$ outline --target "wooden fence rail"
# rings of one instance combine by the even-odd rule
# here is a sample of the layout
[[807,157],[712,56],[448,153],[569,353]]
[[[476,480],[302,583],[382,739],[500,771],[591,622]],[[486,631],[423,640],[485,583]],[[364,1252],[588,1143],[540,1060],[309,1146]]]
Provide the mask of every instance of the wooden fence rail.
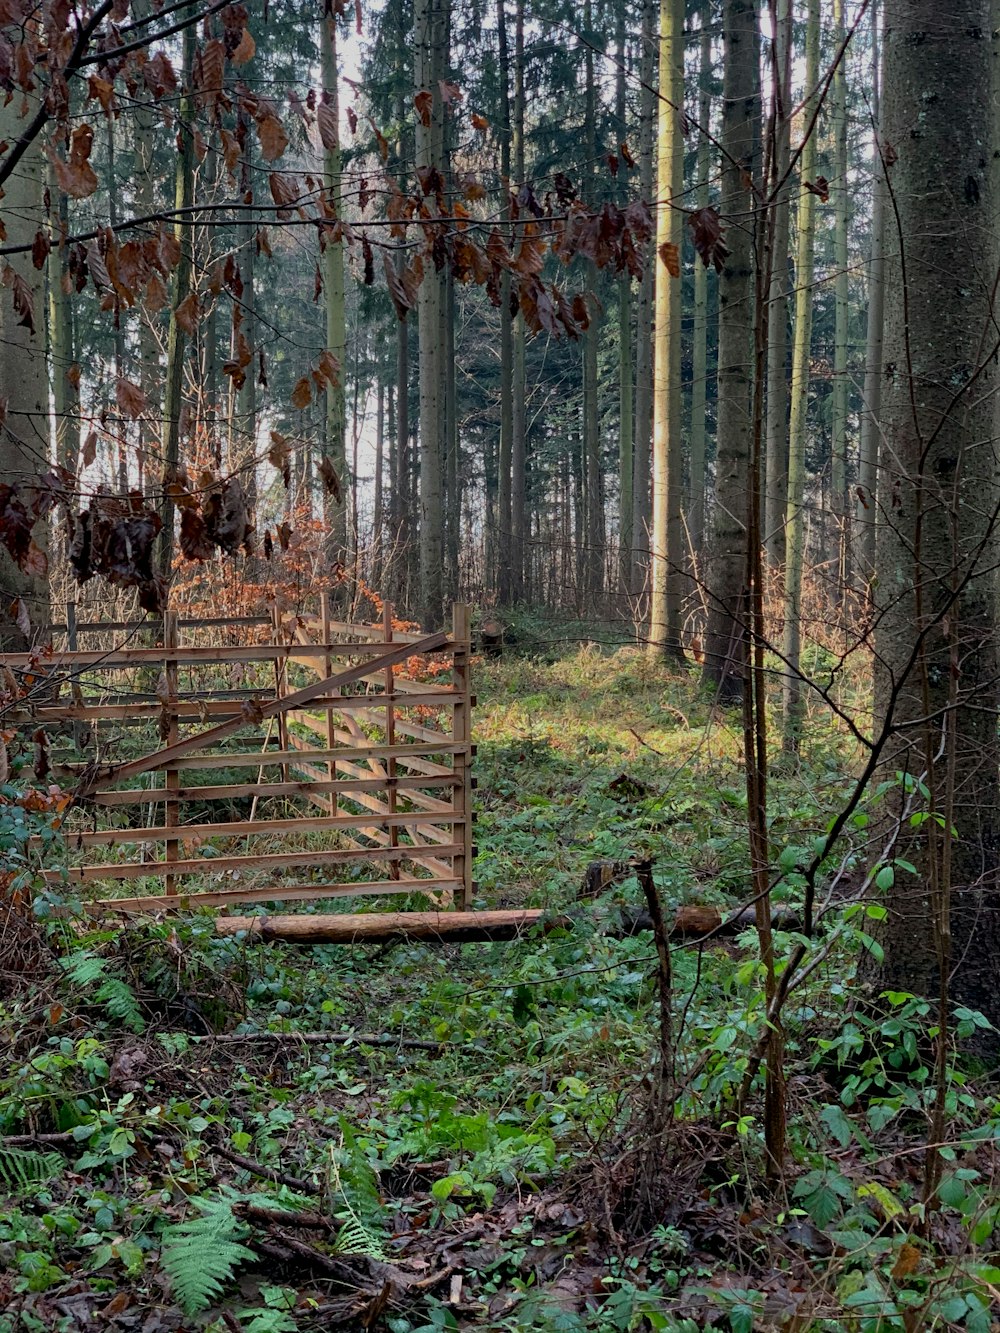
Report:
[[[381,626],[356,625],[334,619],[325,593],[316,614],[185,621],[166,614],[161,645],[79,650],[74,610],[67,608],[70,647],[43,663],[27,654],[8,654],[6,664],[52,682],[22,719],[49,730],[54,771],[76,780],[76,796],[64,823],[70,863],[44,872],[51,886],[128,885],[128,896],[95,897],[92,910],[136,911],[393,894],[417,895],[437,906],[469,907],[472,896],[472,766],[469,609],[455,606],[451,628],[428,635],[396,631],[388,606]],[[252,636],[269,627],[266,643],[184,644],[183,629],[238,628]],[[82,754],[59,753],[69,731],[86,737]],[[158,726],[159,745],[141,752],[145,729]],[[103,627],[114,636],[135,627],[117,623]]]

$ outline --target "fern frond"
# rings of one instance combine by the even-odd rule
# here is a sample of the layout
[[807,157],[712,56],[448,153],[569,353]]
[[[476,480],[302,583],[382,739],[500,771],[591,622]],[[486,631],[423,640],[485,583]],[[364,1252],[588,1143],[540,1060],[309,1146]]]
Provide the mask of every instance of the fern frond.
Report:
[[86,951],[81,951],[59,960],[67,977],[74,985],[81,986],[90,985],[105,978],[106,970],[105,960],[94,954]]
[[239,1264],[256,1258],[254,1252],[239,1242],[248,1234],[248,1228],[236,1218],[229,1203],[219,1199],[192,1199],[200,1214],[164,1229],[160,1261],[170,1280],[178,1303],[186,1315],[193,1315],[207,1308],[223,1291],[223,1284],[232,1278],[234,1271]]
[[333,1248],[335,1253],[346,1255],[362,1255],[378,1261],[385,1261],[387,1257],[382,1237],[368,1226],[348,1207],[337,1214],[339,1227]]
[[29,1184],[43,1183],[53,1178],[62,1171],[64,1164],[63,1159],[56,1153],[0,1146],[0,1182],[10,1190],[25,1189]]
[[110,1016],[137,1033],[144,1032],[145,1022],[133,991],[125,982],[113,977],[108,977],[103,982],[96,994],[97,1001],[104,1004]]

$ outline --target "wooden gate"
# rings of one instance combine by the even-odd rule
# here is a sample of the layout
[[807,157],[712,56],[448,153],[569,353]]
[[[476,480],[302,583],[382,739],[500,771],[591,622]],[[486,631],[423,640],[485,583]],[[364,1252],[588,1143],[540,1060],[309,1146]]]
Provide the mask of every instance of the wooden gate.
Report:
[[[8,666],[46,673],[61,693],[31,710],[31,722],[52,730],[53,771],[76,778],[76,794],[64,827],[71,862],[44,872],[49,883],[81,886],[85,894],[114,882],[129,887],[121,896],[95,896],[91,909],[131,912],[202,906],[416,894],[438,906],[469,906],[472,897],[471,722],[469,609],[456,605],[451,630],[426,635],[394,632],[389,608],[380,627],[337,622],[324,596],[318,614],[179,623],[171,612],[165,619],[162,646],[80,650],[79,635],[108,627],[69,625],[71,647],[42,664],[27,654],[7,655]],[[71,762],[55,753],[66,724],[92,731],[87,760]],[[193,642],[211,628],[236,625],[267,640],[232,644]],[[135,727],[159,725],[160,747],[135,755]],[[117,637],[137,627],[115,626]]]

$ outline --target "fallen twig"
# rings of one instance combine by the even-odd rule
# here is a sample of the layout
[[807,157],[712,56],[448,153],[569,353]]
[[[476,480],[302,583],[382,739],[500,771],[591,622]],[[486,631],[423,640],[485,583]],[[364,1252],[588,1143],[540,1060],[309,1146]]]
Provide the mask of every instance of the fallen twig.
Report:
[[235,1165],[261,1178],[285,1185],[297,1192],[315,1196],[323,1192],[322,1187],[313,1181],[292,1175],[275,1168],[266,1166],[215,1142],[211,1146],[213,1151]]
[[307,1044],[353,1044],[383,1047],[396,1047],[435,1051],[447,1046],[460,1044],[423,1039],[397,1037],[391,1034],[358,1033],[298,1032],[269,1032],[231,1033],[192,1036],[189,1040],[217,1044],[256,1044],[296,1042]]

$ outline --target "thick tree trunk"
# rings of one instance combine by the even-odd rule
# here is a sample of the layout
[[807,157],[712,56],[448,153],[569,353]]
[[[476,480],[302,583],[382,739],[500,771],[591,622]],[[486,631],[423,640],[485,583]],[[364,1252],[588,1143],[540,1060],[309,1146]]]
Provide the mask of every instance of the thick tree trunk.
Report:
[[990,154],[984,151],[983,111],[990,99],[990,0],[953,0],[943,25],[938,0],[897,0],[886,32],[885,133],[899,155],[888,175],[900,227],[888,239],[884,359],[896,368],[884,385],[883,423],[888,444],[883,463],[887,497],[877,541],[876,727],[894,727],[883,761],[888,781],[900,770],[926,785],[914,808],[930,812],[923,822],[908,818],[900,788],[890,803],[902,820],[893,854],[915,864],[917,877],[898,871],[888,897],[879,985],[936,996],[943,978],[952,999],[982,1011],[1000,1025],[1000,914],[997,910],[997,864],[1000,841],[997,614],[994,592],[998,469],[993,400],[997,383],[995,318],[991,290],[996,260]]
[[[653,365],[653,315],[655,272],[655,254],[651,245],[647,245],[643,257],[643,271],[636,304],[635,407],[631,550],[632,564],[632,591],[637,595],[647,590],[649,538],[651,519],[651,472]],[[654,165],[654,141],[656,122],[656,90],[658,41],[656,28],[657,0],[643,0],[641,22],[639,157],[639,182],[640,198],[653,199]],[[645,619],[641,609],[636,619]]]
[[[780,570],[785,561],[785,520],[787,503],[789,390],[787,361],[788,333],[790,202],[790,183],[786,182],[774,201],[772,264],[769,296],[764,529],[765,548],[771,569]],[[793,105],[791,93],[792,53],[792,0],[778,0],[773,75],[776,79],[774,146],[774,175],[779,182],[786,176],[790,160],[791,124]]]
[[[813,296],[815,195],[803,187],[799,192],[795,273],[795,314],[791,378],[791,410],[790,415],[783,642],[782,649],[785,666],[782,691],[782,727],[783,747],[788,754],[797,752],[802,725],[803,695],[799,672],[801,645],[801,598],[805,537],[804,519],[805,473]],[[808,92],[817,88],[819,62],[819,0],[809,0],[806,40],[805,85]],[[815,170],[815,132],[806,141],[800,159],[800,180],[812,182]],[[811,118],[814,102],[807,103],[807,115]]]
[[651,586],[649,643],[651,652],[667,659],[682,659],[680,578],[683,555],[683,531],[681,509],[682,431],[681,380],[681,281],[670,274],[663,247],[672,247],[672,258],[680,265],[684,218],[679,204],[683,193],[684,0],[661,0],[660,16],[656,242],[653,407]]
[[721,216],[728,227],[729,254],[719,280],[718,435],[714,539],[707,580],[709,609],[705,651],[704,676],[723,702],[739,701],[743,693],[747,642],[746,570],[747,516],[751,423],[753,343],[753,235],[754,197],[752,183],[758,176],[760,92],[756,6],[753,0],[726,0],[723,19],[725,52],[722,137],[723,148]]

